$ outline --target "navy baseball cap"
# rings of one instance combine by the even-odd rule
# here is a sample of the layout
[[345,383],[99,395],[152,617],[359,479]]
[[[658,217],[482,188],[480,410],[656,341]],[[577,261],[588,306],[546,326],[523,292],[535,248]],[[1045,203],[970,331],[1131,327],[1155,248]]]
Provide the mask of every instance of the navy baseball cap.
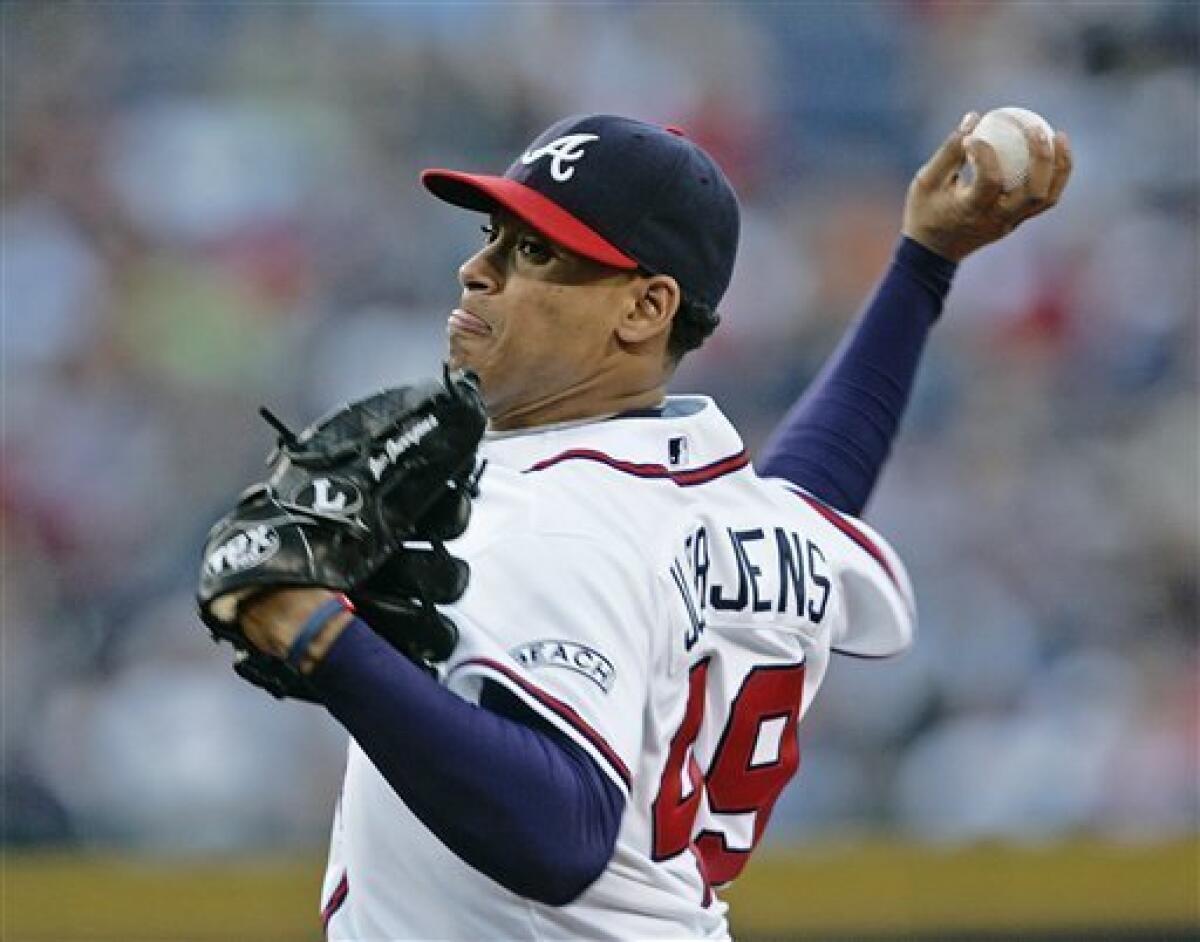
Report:
[[582,256],[621,269],[670,275],[678,281],[685,296],[716,307],[728,286],[735,259],[739,229],[739,208],[732,186],[712,157],[677,130],[612,115],[589,115],[564,118],[540,134],[501,177],[430,168],[420,175],[424,186],[438,198],[470,210],[490,212],[501,206],[553,241]]

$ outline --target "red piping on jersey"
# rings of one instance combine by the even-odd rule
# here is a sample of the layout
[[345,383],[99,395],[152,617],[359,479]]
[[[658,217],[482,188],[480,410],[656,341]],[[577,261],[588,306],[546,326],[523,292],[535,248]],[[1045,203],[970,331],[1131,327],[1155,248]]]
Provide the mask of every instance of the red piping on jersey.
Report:
[[597,731],[592,728],[571,706],[547,693],[523,678],[517,673],[499,662],[485,658],[474,658],[463,661],[456,669],[472,664],[478,664],[501,673],[567,722],[582,735],[604,756],[621,779],[627,790],[631,788],[632,777],[628,768],[616,752]]
[[799,497],[870,555],[883,569],[904,598],[904,592],[884,553],[868,535],[851,523],[849,519],[811,495],[799,490],[788,488],[789,491]]
[[344,873],[332,893],[321,913],[322,924],[327,930],[329,922],[344,903],[348,895],[348,873]]
[[869,654],[852,651],[841,648],[836,645],[831,645],[830,650],[840,655],[858,659],[871,660],[881,660],[888,659],[895,656],[896,652],[885,654]]
[[586,460],[600,463],[619,471],[642,478],[668,480],[680,487],[694,486],[705,483],[748,466],[750,459],[744,450],[702,467],[685,471],[672,471],[662,465],[650,463],[636,463],[614,458],[602,452],[588,449],[572,449],[541,461],[526,469],[525,473],[544,470],[567,460]]

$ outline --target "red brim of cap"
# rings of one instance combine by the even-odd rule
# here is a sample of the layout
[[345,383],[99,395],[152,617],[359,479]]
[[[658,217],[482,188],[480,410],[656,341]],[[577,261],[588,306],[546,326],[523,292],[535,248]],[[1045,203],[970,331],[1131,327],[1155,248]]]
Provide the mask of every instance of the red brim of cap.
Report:
[[546,237],[579,255],[613,267],[628,270],[638,268],[638,263],[568,212],[540,193],[517,181],[503,177],[471,174],[443,169],[430,169],[422,172],[421,181],[433,195],[454,205],[474,211],[489,212],[500,206],[517,216]]

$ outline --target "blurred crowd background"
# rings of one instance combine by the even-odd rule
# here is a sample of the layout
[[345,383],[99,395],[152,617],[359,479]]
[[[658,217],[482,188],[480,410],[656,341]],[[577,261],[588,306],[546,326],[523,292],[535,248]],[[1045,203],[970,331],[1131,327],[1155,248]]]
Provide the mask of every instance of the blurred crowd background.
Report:
[[1197,495],[1197,12],[1192,2],[603,3],[159,3],[5,3],[3,11],[3,462],[3,835],[8,847],[63,843],[189,851],[322,845],[343,767],[344,735],[316,707],[273,702],[236,680],[194,615],[191,597],[203,532],[237,490],[258,475],[273,433],[255,415],[261,402],[298,425],[346,398],[436,370],[459,262],[477,244],[479,220],[427,198],[415,179],[426,165],[499,171],[550,120],[575,111],[613,111],[683,126],[718,156],[743,196],[743,243],[721,330],[679,373],[676,389],[713,393],[756,448],[811,378],[870,293],[894,246],[907,179],[968,108],[1029,106],[1072,135],[1077,170],[1062,206],[964,264],[935,334],[898,448],[866,518],[891,537],[910,565],[923,619],[916,651],[895,663],[837,660],[803,730],[802,770],[777,807],[769,841],[884,833],[930,841],[1045,840],[1088,834],[1141,842],[1198,830]]

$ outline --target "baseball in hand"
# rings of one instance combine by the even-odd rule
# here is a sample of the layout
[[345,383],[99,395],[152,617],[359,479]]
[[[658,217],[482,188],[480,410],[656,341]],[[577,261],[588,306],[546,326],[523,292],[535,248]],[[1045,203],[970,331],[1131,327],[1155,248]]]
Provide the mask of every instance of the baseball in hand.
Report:
[[1030,154],[1024,132],[1026,128],[1041,129],[1053,148],[1054,131],[1047,121],[1035,112],[1020,107],[1002,107],[985,113],[972,132],[965,138],[964,144],[976,139],[986,142],[993,147],[999,162],[1003,191],[1008,192],[1021,186],[1029,176]]

